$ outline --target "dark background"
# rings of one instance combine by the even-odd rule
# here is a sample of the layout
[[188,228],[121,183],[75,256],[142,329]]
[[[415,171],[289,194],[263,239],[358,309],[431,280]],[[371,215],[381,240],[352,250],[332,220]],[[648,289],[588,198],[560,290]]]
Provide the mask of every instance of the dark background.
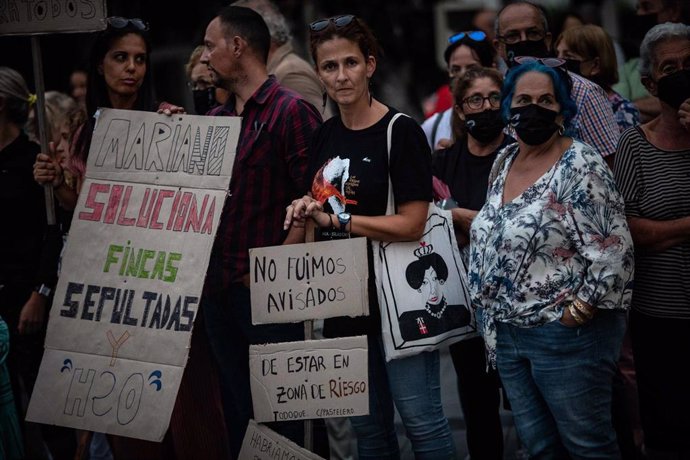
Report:
[[[345,13],[355,13],[370,25],[381,43],[385,54],[373,79],[373,91],[381,100],[422,120],[421,100],[447,81],[446,73],[437,64],[434,37],[434,6],[440,1],[426,0],[313,0],[309,1],[277,0],[277,4],[291,23],[298,51],[310,62],[306,47],[307,23],[315,19]],[[205,0],[187,1],[135,0],[107,0],[107,15],[142,18],[149,23],[152,48],[153,73],[158,100],[185,106],[191,111],[192,104],[191,95],[185,84],[184,65],[194,47],[202,43],[206,25],[228,1]],[[90,45],[92,33],[42,35],[40,39],[43,57],[44,77],[46,90],[68,91],[69,72],[78,67],[84,67]],[[24,75],[30,87],[34,89],[30,37],[6,37],[0,37],[0,64],[12,67]],[[571,2],[572,9],[592,16],[589,20],[598,22],[602,19],[596,16],[600,0]],[[449,23],[455,31],[470,29],[471,11],[449,14]],[[550,9],[550,26],[556,38],[562,15],[568,8]],[[633,11],[629,8],[620,7],[619,12],[619,23],[625,25]],[[631,47],[621,43],[634,53],[634,41]]]

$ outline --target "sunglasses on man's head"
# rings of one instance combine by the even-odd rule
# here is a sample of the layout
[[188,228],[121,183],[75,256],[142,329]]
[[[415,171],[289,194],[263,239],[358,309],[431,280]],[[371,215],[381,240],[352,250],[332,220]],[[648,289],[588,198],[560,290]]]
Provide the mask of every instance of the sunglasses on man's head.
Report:
[[566,59],[549,57],[545,58],[541,58],[530,56],[516,56],[514,59],[515,62],[519,64],[527,64],[536,62],[548,67],[555,68],[561,68],[565,70]]
[[320,32],[328,28],[331,23],[335,25],[336,29],[339,28],[345,27],[351,24],[356,17],[353,15],[342,15],[329,18],[321,19],[313,22],[309,24],[309,27],[312,32]]
[[118,29],[126,28],[130,25],[136,29],[142,31],[147,31],[149,27],[148,23],[139,18],[127,18],[116,16],[106,18],[107,25],[113,28]]
[[448,38],[448,43],[453,44],[461,40],[466,37],[472,40],[477,42],[482,41],[487,38],[485,32],[481,31],[471,31],[467,32],[460,32],[453,35]]

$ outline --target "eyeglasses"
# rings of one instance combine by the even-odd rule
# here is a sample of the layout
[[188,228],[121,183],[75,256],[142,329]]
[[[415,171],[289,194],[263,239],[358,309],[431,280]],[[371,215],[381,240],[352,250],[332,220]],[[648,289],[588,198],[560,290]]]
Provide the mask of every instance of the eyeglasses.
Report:
[[348,26],[357,18],[353,15],[342,15],[329,18],[321,19],[313,22],[309,24],[309,27],[312,32],[320,32],[328,28],[331,23],[335,25],[336,29]]
[[126,18],[117,16],[107,17],[106,20],[107,25],[116,29],[120,29],[128,27],[130,25],[136,29],[142,31],[147,31],[149,27],[148,23],[139,18]]
[[482,96],[478,94],[473,95],[466,98],[461,101],[472,109],[481,109],[484,105],[484,101],[488,99],[490,107],[496,108],[500,106],[501,98],[501,94],[497,92],[493,92],[488,96]]
[[[497,35],[496,38],[500,41],[506,44],[515,44],[521,41],[522,36],[520,31],[513,31],[503,35]],[[528,41],[542,41],[545,37],[545,32],[537,29],[531,29],[524,32]]]
[[477,42],[482,41],[486,38],[486,34],[482,31],[471,31],[467,32],[460,32],[453,35],[448,38],[448,43],[453,44],[461,40],[466,37],[472,40]]
[[566,61],[565,59],[549,57],[547,58],[541,58],[530,56],[514,56],[514,61],[519,64],[527,64],[537,62],[548,67],[555,68],[565,68]]

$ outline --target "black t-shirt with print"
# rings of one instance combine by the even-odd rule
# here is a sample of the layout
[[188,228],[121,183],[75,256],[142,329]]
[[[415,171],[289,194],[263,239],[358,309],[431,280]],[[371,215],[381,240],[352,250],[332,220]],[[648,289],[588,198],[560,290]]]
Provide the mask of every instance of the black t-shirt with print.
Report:
[[[349,130],[342,122],[341,117],[333,117],[318,128],[313,137],[310,153],[309,177],[313,178],[311,189],[312,196],[324,203],[324,211],[331,213],[349,212],[355,221],[358,215],[370,216],[385,215],[387,205],[389,168],[393,189],[395,205],[413,201],[431,201],[432,197],[430,152],[423,132],[417,123],[409,117],[399,117],[394,124],[392,135],[390,165],[388,161],[387,142],[387,128],[392,117],[397,111],[390,107],[388,113],[372,126],[361,130]],[[373,259],[369,248],[369,298],[370,316],[354,318],[344,317],[325,320],[324,336],[334,337],[381,333],[380,317],[373,274]],[[320,239],[331,239],[342,236],[339,231],[332,235],[331,229],[323,229],[320,233]]]

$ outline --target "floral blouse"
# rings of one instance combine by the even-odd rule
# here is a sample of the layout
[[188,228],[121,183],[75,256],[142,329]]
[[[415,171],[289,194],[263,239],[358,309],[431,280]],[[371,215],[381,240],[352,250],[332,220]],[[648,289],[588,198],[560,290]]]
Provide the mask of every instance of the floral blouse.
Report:
[[506,176],[518,151],[518,143],[510,145],[500,152],[493,167],[486,202],[472,223],[470,234],[469,284],[474,307],[484,309],[483,331],[490,363],[495,367],[496,321],[523,327],[535,327],[561,318],[563,307],[576,296],[595,307],[603,309],[628,309],[631,300],[634,265],[632,241],[624,213],[624,203],[616,187],[610,170],[601,156],[589,145],[574,140],[572,145],[552,167],[532,185],[509,203],[502,204]]

